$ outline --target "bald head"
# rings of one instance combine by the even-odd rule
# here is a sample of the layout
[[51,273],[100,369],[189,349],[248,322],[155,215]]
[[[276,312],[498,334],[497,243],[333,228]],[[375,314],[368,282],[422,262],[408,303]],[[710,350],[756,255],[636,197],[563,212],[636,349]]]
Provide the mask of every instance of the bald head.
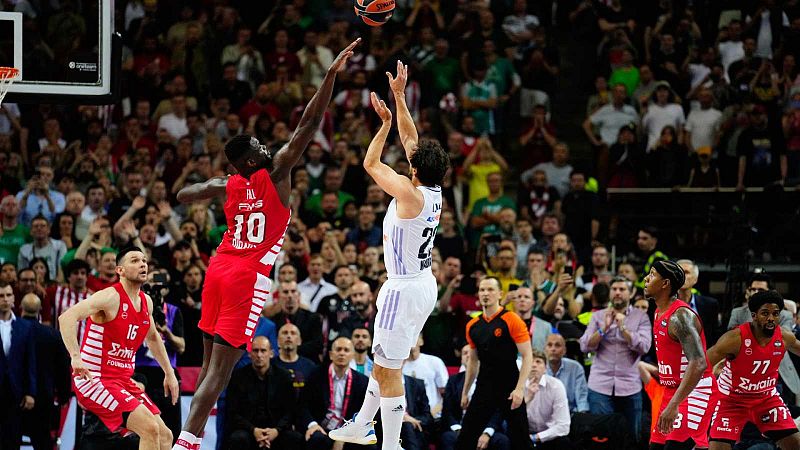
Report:
[[21,303],[22,317],[32,317],[37,318],[41,310],[41,300],[36,294],[30,293],[22,297]]
[[302,342],[301,334],[298,327],[291,323],[287,323],[280,327],[278,334],[278,343],[280,355],[286,357],[293,358],[296,353],[299,346]]
[[250,354],[252,365],[258,372],[263,374],[269,369],[270,361],[273,355],[270,341],[264,336],[256,336],[253,340]]
[[268,338],[264,336],[256,336],[253,340],[253,344],[254,348],[256,346],[261,347],[266,346],[266,349],[271,350],[271,344]]
[[361,312],[368,310],[372,302],[373,298],[371,289],[368,283],[358,280],[350,287],[349,294],[350,298],[356,309]]

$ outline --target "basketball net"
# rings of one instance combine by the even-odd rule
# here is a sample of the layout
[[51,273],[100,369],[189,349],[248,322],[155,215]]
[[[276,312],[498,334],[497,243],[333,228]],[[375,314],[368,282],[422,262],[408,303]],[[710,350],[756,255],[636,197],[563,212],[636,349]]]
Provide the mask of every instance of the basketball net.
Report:
[[13,83],[19,76],[19,69],[11,67],[0,67],[0,105],[1,105],[9,89]]

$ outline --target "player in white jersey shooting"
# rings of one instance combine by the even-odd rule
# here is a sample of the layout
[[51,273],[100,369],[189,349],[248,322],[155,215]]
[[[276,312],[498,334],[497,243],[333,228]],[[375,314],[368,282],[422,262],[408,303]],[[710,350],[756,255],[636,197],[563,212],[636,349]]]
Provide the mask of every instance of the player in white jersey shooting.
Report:
[[359,413],[339,429],[331,431],[329,435],[332,440],[360,444],[376,444],[373,419],[380,407],[383,431],[382,450],[398,450],[402,422],[406,407],[401,369],[437,301],[437,283],[431,271],[431,253],[442,207],[441,182],[450,164],[448,155],[436,141],[419,141],[416,128],[405,101],[405,89],[407,78],[407,66],[398,61],[396,78],[386,72],[397,106],[399,135],[411,167],[411,177],[400,175],[381,161],[381,155],[392,124],[392,114],[386,105],[375,93],[371,94],[372,105],[383,122],[368,149],[363,163],[366,170],[381,188],[394,198],[388,207],[383,225],[384,256],[388,277],[378,293],[373,346],[374,366],[364,402]]

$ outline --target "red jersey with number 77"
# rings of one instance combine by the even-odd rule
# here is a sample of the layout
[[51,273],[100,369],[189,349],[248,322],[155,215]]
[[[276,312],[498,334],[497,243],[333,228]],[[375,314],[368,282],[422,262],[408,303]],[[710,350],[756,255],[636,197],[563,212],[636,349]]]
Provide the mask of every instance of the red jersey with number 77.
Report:
[[291,214],[289,209],[283,205],[267,170],[261,169],[251,175],[249,179],[238,174],[228,177],[226,189],[227,198],[224,208],[228,228],[217,250],[217,254],[235,257],[243,260],[260,273],[269,273],[282,247]]
[[756,396],[763,398],[765,394],[771,393],[775,390],[777,382],[779,365],[785,354],[785,348],[780,327],[776,326],[774,334],[766,345],[761,346],[752,333],[751,322],[739,325],[741,343],[738,355],[733,359],[727,359],[718,381],[719,391],[724,395],[743,398],[752,398]]

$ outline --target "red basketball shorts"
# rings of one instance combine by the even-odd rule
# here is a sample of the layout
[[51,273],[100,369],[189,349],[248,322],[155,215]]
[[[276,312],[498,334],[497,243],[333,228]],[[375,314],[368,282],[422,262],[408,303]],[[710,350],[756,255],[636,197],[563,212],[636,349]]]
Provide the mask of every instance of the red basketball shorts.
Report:
[[[660,432],[656,426],[651,432],[651,443],[664,444],[668,441],[683,442],[691,438],[695,444],[696,448],[708,448],[708,430],[711,423],[712,415],[716,406],[718,394],[712,377],[701,378],[697,386],[679,406],[677,415],[674,422],[672,431],[665,435]],[[665,409],[677,389],[666,389],[664,394],[659,413]]]
[[718,408],[711,427],[710,436],[713,440],[738,442],[742,430],[747,421],[753,423],[761,433],[769,436],[768,432],[779,431],[798,431],[789,410],[777,392],[767,397],[760,395],[753,399],[738,397],[733,397],[721,395]]
[[73,386],[78,404],[84,409],[96,415],[106,426],[111,432],[117,432],[124,428],[123,414],[133,411],[143,404],[153,415],[159,415],[160,411],[144,392],[130,379],[112,379],[96,377],[91,380],[86,380],[76,377],[73,381]]
[[[219,255],[212,258],[206,274],[202,297],[201,318],[198,325],[201,330],[210,335],[218,335],[231,345],[238,348],[246,345],[249,351],[257,323],[265,304],[270,297],[271,281],[267,276],[254,270],[241,259]],[[271,268],[265,267],[267,274]]]

